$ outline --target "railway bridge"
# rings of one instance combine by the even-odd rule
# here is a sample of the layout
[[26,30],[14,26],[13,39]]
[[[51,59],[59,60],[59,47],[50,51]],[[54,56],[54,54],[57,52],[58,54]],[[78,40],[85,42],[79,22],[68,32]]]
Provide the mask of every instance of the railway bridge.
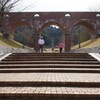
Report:
[[94,37],[98,34],[100,34],[100,16],[99,12],[10,12],[12,13],[8,13],[9,17],[7,21],[5,26],[6,30],[6,32],[10,35],[8,36],[12,37],[16,29],[16,27],[24,25],[26,25],[30,26],[35,34],[34,35],[33,44],[34,42],[34,49],[37,50],[38,50],[38,48],[37,41],[39,37],[41,34],[42,30],[46,27],[50,25],[56,25],[62,29],[63,35],[63,40],[65,44],[65,51],[69,51],[71,47],[71,31],[74,26],[78,25],[82,25],[89,29],[91,33],[91,38],[96,38]]

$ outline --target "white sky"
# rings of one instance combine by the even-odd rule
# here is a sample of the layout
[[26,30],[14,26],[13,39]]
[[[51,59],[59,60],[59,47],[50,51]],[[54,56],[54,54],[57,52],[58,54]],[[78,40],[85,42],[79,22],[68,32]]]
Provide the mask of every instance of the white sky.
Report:
[[[19,8],[19,10],[20,12],[20,9],[25,8],[25,9],[23,10],[26,11],[31,11],[29,12],[36,11],[92,11],[90,10],[95,11],[97,9],[99,9],[100,12],[100,0],[21,0],[21,1],[18,8],[17,7],[17,12]],[[28,7],[26,8],[24,7]]]

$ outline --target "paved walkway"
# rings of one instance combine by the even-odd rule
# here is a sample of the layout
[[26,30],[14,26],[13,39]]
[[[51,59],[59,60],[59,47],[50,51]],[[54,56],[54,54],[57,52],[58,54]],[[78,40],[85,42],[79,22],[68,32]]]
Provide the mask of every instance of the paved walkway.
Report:
[[76,88],[72,87],[0,87],[0,94],[4,95],[2,94],[8,94],[8,95],[12,94],[16,96],[16,92],[18,94],[24,95],[23,94],[27,93],[27,95],[31,93],[31,95],[35,95],[35,97],[37,93],[38,95],[38,96],[42,94],[44,95],[49,94],[64,94],[62,95],[67,94],[74,94],[72,95],[77,94],[86,94],[84,95],[88,94],[92,95],[90,94],[95,95],[100,94],[100,88],[82,88],[74,87]]
[[[72,65],[71,61],[60,61],[57,63],[58,61],[50,61],[35,61],[31,60],[33,61],[19,61],[19,63],[18,65],[18,61],[1,61],[0,67],[0,99],[2,100],[1,98],[5,98],[3,100],[99,100],[100,98],[100,72],[98,72],[100,69],[100,65],[97,60],[93,61],[77,61],[77,59]],[[72,72],[74,73],[68,72],[49,72],[49,73],[45,70],[58,70],[56,71],[63,70],[71,70]],[[25,73],[9,72],[12,70],[26,70],[27,72]],[[47,72],[31,72],[33,70],[44,70]],[[86,72],[82,72],[84,70],[90,70]],[[76,61],[78,63],[74,64]],[[75,70],[77,70],[77,72],[74,72]],[[3,72],[5,69],[5,73]],[[28,71],[29,69],[30,71],[29,73]],[[85,62],[84,63],[84,64],[81,63]],[[7,56],[10,54],[6,55]],[[41,62],[40,64],[38,63]],[[95,71],[97,72],[92,72]],[[7,69],[7,73],[6,71]]]
[[50,82],[48,81],[55,82],[100,82],[100,74],[96,74],[84,73],[72,73],[74,74],[70,73],[0,73],[0,82],[5,81],[5,82],[10,81],[8,82],[14,81],[12,82],[16,81],[14,82],[19,81],[24,81],[28,82],[26,81],[31,82],[29,81],[37,82],[35,81],[40,82]]

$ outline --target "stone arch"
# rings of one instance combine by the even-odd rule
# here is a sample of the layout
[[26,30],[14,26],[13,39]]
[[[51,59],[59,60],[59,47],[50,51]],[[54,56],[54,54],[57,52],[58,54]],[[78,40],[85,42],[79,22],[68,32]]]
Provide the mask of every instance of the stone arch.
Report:
[[10,38],[13,38],[13,36],[15,32],[17,27],[24,26],[30,26],[29,23],[28,23],[24,20],[22,21],[15,22],[14,26],[13,24],[12,26],[11,35],[10,33]]
[[63,24],[62,26],[60,23],[53,21],[47,21],[49,22],[45,22],[43,23],[38,31],[39,34],[45,27],[46,27],[50,25],[55,25],[59,27],[59,29],[60,27],[63,32],[64,32]]
[[[65,34],[63,25],[58,22],[53,21],[50,21],[46,22],[42,24],[40,30],[39,28],[38,33],[41,33],[42,30],[46,27],[50,25],[55,25],[59,27],[62,31],[63,37],[63,43],[65,40]],[[39,34],[39,35],[40,35],[41,34]]]
[[46,21],[48,22],[44,22],[41,26],[38,31],[38,35],[41,35],[42,30],[46,27],[50,26],[51,25],[55,25],[59,27],[62,31],[62,40],[65,44],[65,30],[63,25],[61,24],[59,23],[61,22],[53,21]]
[[16,22],[14,26],[12,26],[13,32],[15,32],[16,28],[17,27],[22,26],[26,25],[24,26],[31,26],[26,22]]
[[77,22],[73,24],[72,28],[77,25],[82,25],[86,27],[90,30],[91,34],[91,38],[94,38],[95,34],[95,28],[93,23],[86,19],[82,19]]
[[[82,19],[74,23],[70,29],[70,34],[74,26],[81,25],[85,26],[91,33],[90,36],[91,34],[91,39],[94,39],[95,37],[95,24],[89,20],[87,19]],[[71,41],[71,43],[72,43],[72,42]]]

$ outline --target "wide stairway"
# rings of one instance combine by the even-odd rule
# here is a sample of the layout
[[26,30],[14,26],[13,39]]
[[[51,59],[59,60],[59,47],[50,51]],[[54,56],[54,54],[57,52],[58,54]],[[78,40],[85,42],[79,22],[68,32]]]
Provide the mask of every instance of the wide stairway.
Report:
[[13,53],[1,61],[0,62],[0,100],[100,100],[100,62],[88,54],[86,53]]

